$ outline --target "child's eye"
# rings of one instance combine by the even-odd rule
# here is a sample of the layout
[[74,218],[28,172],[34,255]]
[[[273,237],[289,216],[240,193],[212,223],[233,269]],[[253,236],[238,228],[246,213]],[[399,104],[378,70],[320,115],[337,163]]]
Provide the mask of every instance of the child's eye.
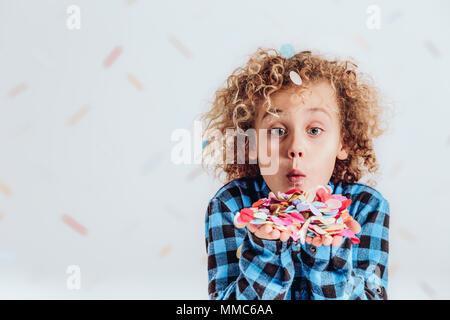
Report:
[[318,127],[314,127],[310,129],[309,128],[309,133],[314,136],[316,136],[320,134],[320,133],[324,130]]
[[286,130],[282,128],[272,128],[274,129],[270,129],[270,135],[273,136],[281,136],[285,134],[286,132]]

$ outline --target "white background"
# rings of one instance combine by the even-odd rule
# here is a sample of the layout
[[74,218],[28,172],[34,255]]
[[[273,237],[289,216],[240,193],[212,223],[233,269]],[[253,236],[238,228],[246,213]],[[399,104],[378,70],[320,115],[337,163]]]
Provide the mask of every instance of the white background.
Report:
[[[450,3],[446,1],[167,1],[122,0],[50,1],[1,0],[0,5],[0,299],[207,299],[207,271],[204,235],[204,220],[207,203],[222,185],[200,170],[200,165],[176,165],[171,162],[171,133],[176,129],[193,130],[193,123],[209,106],[215,90],[223,84],[227,76],[260,46],[279,49],[284,43],[291,43],[297,51],[308,49],[332,57],[354,59],[362,71],[371,75],[383,94],[384,102],[394,113],[389,132],[375,143],[381,168],[377,188],[391,203],[389,295],[391,299],[450,299],[449,184],[450,143],[449,66],[450,44],[448,39]],[[81,270],[81,289],[71,291],[66,286],[68,265],[78,265]],[[81,30],[69,30],[66,25],[68,8],[73,3],[81,8]],[[368,5],[377,5],[381,11],[380,29],[368,29]],[[109,68],[104,66],[105,58],[118,46],[123,50]],[[88,231],[82,235],[63,221],[68,215]],[[130,76],[141,84],[133,85]]]

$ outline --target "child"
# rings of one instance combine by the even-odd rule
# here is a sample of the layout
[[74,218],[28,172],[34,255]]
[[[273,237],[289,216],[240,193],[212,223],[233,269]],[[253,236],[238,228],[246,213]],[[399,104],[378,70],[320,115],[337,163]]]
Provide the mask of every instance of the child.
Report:
[[[239,129],[231,141],[216,134],[204,150],[207,157],[215,158],[215,172],[225,172],[227,182],[210,201],[207,209],[205,231],[208,260],[208,291],[210,299],[293,299],[387,299],[388,269],[389,204],[377,190],[357,181],[368,172],[376,172],[378,168],[372,140],[381,134],[378,95],[375,88],[362,79],[361,74],[355,72],[356,65],[348,61],[331,61],[307,51],[300,52],[289,58],[284,57],[275,50],[266,50],[259,48],[244,67],[236,69],[228,79],[226,87],[217,91],[212,109],[202,117],[208,121],[204,136],[214,131],[224,135],[229,128]],[[293,188],[309,191],[327,183],[335,193],[353,199],[348,211],[352,218],[346,225],[356,233],[361,243],[352,245],[349,239],[336,236],[331,240],[307,237],[305,245],[296,245],[285,231],[281,233],[267,225],[237,229],[233,222],[235,214],[259,199],[268,197],[269,192],[285,192]],[[239,154],[234,149],[239,133],[256,131],[256,146],[252,146],[249,134],[245,135],[245,161],[239,161]],[[269,141],[266,152],[261,152],[265,136]],[[276,161],[276,170],[267,170]],[[234,160],[224,162],[225,158]]]

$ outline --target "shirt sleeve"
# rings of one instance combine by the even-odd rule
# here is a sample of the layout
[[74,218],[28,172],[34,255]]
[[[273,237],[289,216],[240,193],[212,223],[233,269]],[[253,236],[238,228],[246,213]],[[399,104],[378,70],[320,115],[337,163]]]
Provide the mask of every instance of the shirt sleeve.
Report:
[[[294,277],[295,271],[290,249],[292,241],[283,242],[279,240],[270,240],[260,239],[245,228],[239,229],[234,226],[234,213],[219,199],[213,198],[209,204],[206,216],[206,247],[208,258],[208,292],[210,300],[266,300],[285,299]],[[236,251],[242,243],[240,260],[236,255]]]
[[387,300],[389,229],[389,219],[390,213],[389,204],[384,198],[376,199],[372,197],[355,218],[361,225],[362,229],[358,236],[361,243],[352,245],[349,238],[345,238],[339,247],[327,246],[317,247],[307,244],[301,248],[299,256],[306,274],[313,299],[328,299]]

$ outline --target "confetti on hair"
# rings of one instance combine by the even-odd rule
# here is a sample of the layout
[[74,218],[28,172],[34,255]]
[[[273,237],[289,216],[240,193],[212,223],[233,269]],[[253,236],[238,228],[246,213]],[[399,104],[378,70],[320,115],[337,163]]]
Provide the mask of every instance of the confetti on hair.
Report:
[[121,46],[118,46],[114,48],[105,59],[103,64],[105,68],[109,68],[117,59],[121,54],[123,50]]
[[203,149],[209,144],[211,140],[209,138],[205,140],[202,142],[202,149]]
[[27,83],[24,82],[19,84],[18,85],[10,90],[8,96],[11,98],[13,98],[17,96],[28,89],[28,87]]
[[128,80],[137,90],[141,91],[143,90],[143,86],[142,85],[136,78],[133,74],[129,73],[128,76]]
[[301,84],[302,86],[302,81],[301,77],[297,72],[293,71],[292,70],[289,74],[291,81],[295,84],[300,86]]
[[159,256],[162,258],[168,254],[172,249],[172,246],[169,244],[167,245],[163,248],[161,250],[159,253]]
[[86,105],[82,107],[77,111],[77,112],[68,119],[67,124],[71,126],[76,124],[80,119],[86,115],[90,108],[90,107]]
[[287,43],[285,44],[283,44],[280,49],[280,53],[281,53],[283,57],[287,58],[291,58],[295,53],[295,49],[294,48],[291,44]]
[[62,218],[63,221],[70,227],[77,232],[83,235],[87,235],[87,231],[85,227],[79,223],[69,216],[67,215],[63,215]]
[[192,58],[192,54],[190,52],[178,39],[171,35],[167,37],[168,38],[172,45],[183,55],[187,58],[189,59]]
[[7,196],[11,196],[12,194],[12,192],[10,188],[6,185],[2,183],[0,183],[0,191]]

